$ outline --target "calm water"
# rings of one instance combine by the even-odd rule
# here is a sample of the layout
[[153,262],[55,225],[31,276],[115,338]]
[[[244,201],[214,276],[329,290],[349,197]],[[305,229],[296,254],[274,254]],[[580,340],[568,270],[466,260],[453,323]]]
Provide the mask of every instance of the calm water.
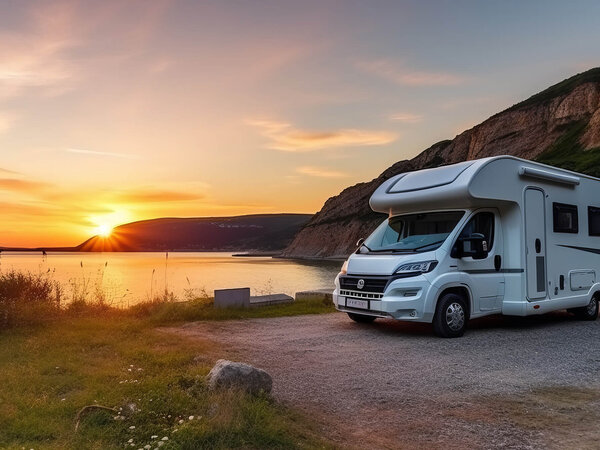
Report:
[[0,270],[4,272],[12,269],[36,273],[44,273],[64,285],[67,299],[75,292],[85,292],[87,296],[93,296],[97,289],[101,289],[108,301],[117,306],[127,306],[162,294],[166,289],[181,299],[199,295],[205,290],[211,296],[214,289],[241,287],[251,287],[251,295],[257,295],[282,292],[293,295],[298,291],[304,290],[333,288],[333,281],[341,266],[342,262],[310,262],[275,259],[268,257],[234,257],[229,253],[201,253],[195,252],[169,253],[167,259],[165,253],[76,253],[64,252],[50,253],[45,257],[38,253],[3,252],[0,257]]

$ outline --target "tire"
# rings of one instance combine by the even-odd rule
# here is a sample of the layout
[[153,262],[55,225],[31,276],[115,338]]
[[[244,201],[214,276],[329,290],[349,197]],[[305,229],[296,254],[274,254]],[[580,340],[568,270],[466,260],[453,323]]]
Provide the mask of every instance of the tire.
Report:
[[347,315],[348,313],[349,318],[358,323],[372,323],[376,318],[375,316],[363,315],[362,314],[350,313],[348,311]]
[[596,320],[598,316],[599,310],[598,297],[594,296],[590,301],[590,302],[587,306],[579,308],[574,308],[570,311],[574,313],[577,318],[581,320],[592,321]]
[[434,331],[439,337],[448,338],[462,337],[466,329],[468,317],[468,312],[467,303],[463,296],[453,293],[449,293],[442,296],[438,301],[433,321],[433,327]]

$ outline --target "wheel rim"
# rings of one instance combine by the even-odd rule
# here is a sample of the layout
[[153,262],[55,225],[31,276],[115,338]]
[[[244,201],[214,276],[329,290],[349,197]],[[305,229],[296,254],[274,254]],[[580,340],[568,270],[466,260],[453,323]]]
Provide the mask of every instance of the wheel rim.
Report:
[[464,325],[465,320],[464,307],[459,303],[455,302],[450,304],[446,310],[446,322],[448,327],[453,331],[457,331],[461,329]]
[[593,298],[587,306],[586,309],[587,314],[590,315],[590,316],[595,314],[598,304],[595,298]]

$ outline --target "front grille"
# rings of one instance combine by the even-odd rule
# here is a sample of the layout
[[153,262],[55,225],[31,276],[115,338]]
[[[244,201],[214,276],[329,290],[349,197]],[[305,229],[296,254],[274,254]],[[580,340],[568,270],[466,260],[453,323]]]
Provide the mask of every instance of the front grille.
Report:
[[383,294],[379,293],[359,292],[358,291],[344,290],[340,289],[340,295],[354,298],[365,299],[369,299],[378,300],[382,298]]
[[[362,292],[377,293],[383,293],[388,283],[389,279],[388,277],[381,277],[375,278],[355,276],[343,276],[339,278],[340,284],[340,289],[347,290]],[[364,280],[364,286],[360,290],[358,287],[359,280]]]

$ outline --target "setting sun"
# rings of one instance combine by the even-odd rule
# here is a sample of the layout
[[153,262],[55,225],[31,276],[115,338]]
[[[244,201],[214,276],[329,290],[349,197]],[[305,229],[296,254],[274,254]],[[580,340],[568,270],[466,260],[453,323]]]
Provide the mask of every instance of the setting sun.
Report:
[[100,224],[95,230],[96,234],[103,237],[109,237],[111,234],[113,229],[110,225],[106,224]]

